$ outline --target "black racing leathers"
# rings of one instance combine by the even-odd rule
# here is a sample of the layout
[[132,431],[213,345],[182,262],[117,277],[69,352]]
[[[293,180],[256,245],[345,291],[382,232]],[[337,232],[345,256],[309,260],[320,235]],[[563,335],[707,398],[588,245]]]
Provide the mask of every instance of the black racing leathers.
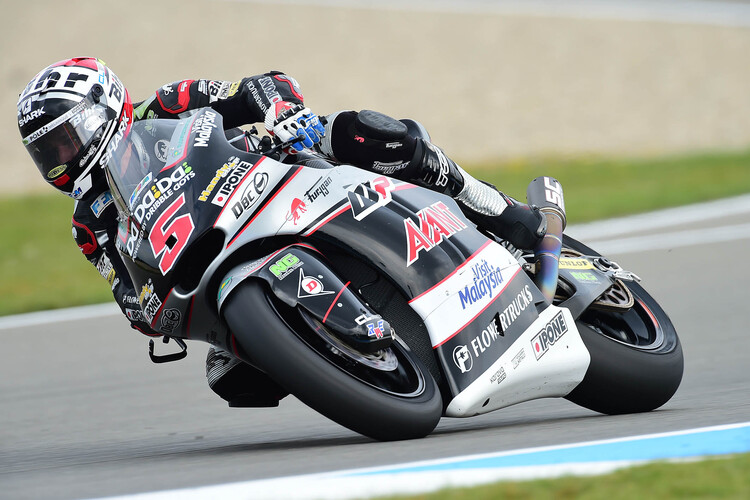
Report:
[[[272,103],[280,100],[303,104],[303,96],[296,81],[280,72],[271,72],[233,82],[213,80],[183,80],[163,86],[147,99],[134,105],[134,119],[169,118],[181,118],[200,108],[209,106],[223,115],[225,128],[229,129],[245,124],[263,122],[266,111]],[[158,335],[144,319],[139,300],[141,291],[135,290],[124,264],[115,247],[118,214],[107,186],[103,176],[84,197],[76,202],[72,220],[73,236],[85,257],[95,266],[111,287],[115,300],[130,321],[132,327],[148,335]]]

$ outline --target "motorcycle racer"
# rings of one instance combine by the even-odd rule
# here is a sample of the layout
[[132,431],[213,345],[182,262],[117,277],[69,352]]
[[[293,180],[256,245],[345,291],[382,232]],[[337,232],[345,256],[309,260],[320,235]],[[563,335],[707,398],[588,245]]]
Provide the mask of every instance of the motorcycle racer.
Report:
[[[469,219],[520,248],[533,248],[545,232],[545,220],[537,209],[513,200],[491,186],[474,179],[414,129],[419,124],[409,120],[400,121],[373,111],[339,111],[322,120],[306,106],[298,83],[286,74],[274,71],[231,82],[216,80],[184,80],[164,85],[144,101],[133,103],[125,86],[101,60],[85,57],[57,62],[40,71],[21,93],[18,102],[18,123],[23,143],[47,183],[76,200],[72,220],[73,236],[84,255],[107,281],[118,304],[133,328],[149,336],[159,336],[145,320],[140,306],[142,302],[115,247],[118,214],[102,167],[136,120],[158,118],[181,118],[207,106],[221,114],[228,138],[238,148],[249,150],[248,136],[237,126],[262,122],[276,142],[283,145],[289,162],[305,148],[311,148],[333,161],[345,163],[417,184],[453,196]],[[206,365],[208,385],[231,406],[276,406],[287,392],[261,372],[214,346],[209,349]]]

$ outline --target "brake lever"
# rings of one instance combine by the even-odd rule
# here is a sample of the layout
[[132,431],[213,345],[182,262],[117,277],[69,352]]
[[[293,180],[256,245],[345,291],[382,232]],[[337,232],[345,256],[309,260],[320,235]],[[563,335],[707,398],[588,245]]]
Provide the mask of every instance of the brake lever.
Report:
[[167,344],[170,339],[175,341],[175,342],[181,350],[179,352],[163,355],[158,355],[154,354],[154,339],[149,339],[149,356],[152,362],[157,364],[171,362],[181,360],[187,356],[187,347],[185,343],[182,339],[165,335],[163,338],[163,343]]

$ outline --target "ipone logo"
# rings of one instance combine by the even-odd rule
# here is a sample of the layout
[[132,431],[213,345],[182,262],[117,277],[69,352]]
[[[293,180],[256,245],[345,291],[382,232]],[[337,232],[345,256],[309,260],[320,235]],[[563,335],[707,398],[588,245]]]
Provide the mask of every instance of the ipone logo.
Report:
[[531,339],[531,344],[537,360],[539,360],[549,349],[553,345],[569,330],[562,312],[558,312],[553,319],[549,321],[539,333]]

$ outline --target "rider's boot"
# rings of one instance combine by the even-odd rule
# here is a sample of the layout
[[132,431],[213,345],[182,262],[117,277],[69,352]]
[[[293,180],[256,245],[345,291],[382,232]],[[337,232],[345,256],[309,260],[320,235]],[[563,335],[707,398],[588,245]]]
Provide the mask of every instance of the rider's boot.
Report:
[[380,113],[366,110],[360,112],[346,111],[327,116],[326,133],[320,146],[322,152],[343,162],[410,182],[453,197],[467,217],[481,227],[510,242],[518,248],[533,249],[543,236],[546,229],[546,220],[536,207],[531,207],[508,197],[493,186],[475,179],[429,141],[429,137],[422,126],[411,120],[400,121]]
[[206,375],[209,386],[215,393],[228,402],[229,407],[275,407],[279,405],[279,401],[289,394],[274,381],[264,373],[250,365],[240,360],[226,351],[215,346],[209,346],[206,362]]
[[530,206],[512,199],[490,184],[476,179],[445,155],[440,148],[421,138],[417,138],[414,156],[403,173],[403,178],[418,185],[449,195],[457,201],[464,214],[474,223],[501,238],[507,240],[519,249],[534,249],[544,235],[546,230],[546,220],[537,207]]

